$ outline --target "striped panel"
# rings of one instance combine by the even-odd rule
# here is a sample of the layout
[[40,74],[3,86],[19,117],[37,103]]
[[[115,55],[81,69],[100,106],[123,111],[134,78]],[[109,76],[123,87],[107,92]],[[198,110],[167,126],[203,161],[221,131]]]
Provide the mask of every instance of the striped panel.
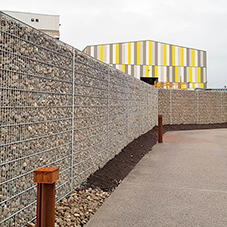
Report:
[[189,65],[191,68],[192,64],[192,49],[189,49]]
[[145,66],[141,65],[140,65],[139,69],[140,67],[140,71],[139,75],[140,77],[144,77],[145,76],[143,71],[143,67]]
[[197,68],[193,67],[192,68],[192,82],[195,82],[196,80],[196,70],[195,69]]
[[128,63],[130,66],[131,62],[131,53],[132,55],[131,50],[131,43],[128,43]]
[[132,74],[131,69],[131,65],[128,65],[128,74],[132,75],[131,72]]
[[125,65],[125,73],[128,74],[129,74],[128,71],[128,65]]
[[150,66],[146,65],[146,77],[149,77],[149,67]]
[[163,54],[164,56],[163,63],[165,67],[167,64],[167,45],[165,44],[163,44],[163,49],[164,53]]
[[178,47],[178,66],[181,66],[181,47]]
[[137,65],[140,65],[140,56],[141,54],[140,49],[141,43],[139,42],[137,42]]
[[203,51],[203,66],[206,67],[207,65],[207,64],[206,61],[207,63],[206,58],[207,58],[206,53],[207,52]]
[[104,60],[106,63],[110,63],[110,54],[109,56],[110,49],[110,45],[106,45],[105,47],[105,51],[103,52],[105,52],[104,56],[105,54],[104,59]]
[[163,66],[164,64],[164,44],[161,44],[160,47],[161,52],[161,56],[159,56],[160,58],[160,64],[159,65]]
[[135,65],[134,69],[135,67],[135,77],[138,79],[140,79],[140,65]]
[[179,82],[178,77],[178,67],[176,65],[175,70],[175,82]]
[[199,51],[195,50],[195,67],[198,67],[198,52]]
[[157,79],[158,75],[158,66],[156,64],[155,69],[155,76]]
[[97,46],[97,54],[96,52],[97,56],[96,58],[100,60],[100,46]]
[[203,62],[204,64],[203,59],[203,51],[200,51],[200,66],[203,67],[204,66]]
[[94,46],[94,57],[98,59],[97,52],[97,46]]
[[134,51],[135,53],[135,47],[134,49],[135,45],[133,42],[131,45],[131,63],[132,65],[136,64],[135,60],[134,56],[135,57]]
[[116,44],[113,44],[113,58],[112,63],[115,64],[116,64]]
[[149,77],[154,77],[152,67],[153,69],[153,66],[149,66]]
[[201,69],[202,68],[198,67],[198,83],[201,83]]
[[203,79],[204,83],[207,83],[207,77],[206,68],[204,66],[203,71]]
[[162,79],[162,81],[166,82],[167,80],[166,81],[167,75],[167,67],[163,66],[162,69],[161,73]]
[[110,63],[113,64],[113,44],[110,44],[110,53],[109,57],[110,59]]
[[187,67],[185,67],[183,68],[184,72],[183,77],[183,82],[186,83],[188,82],[187,77]]
[[201,83],[205,82],[204,81],[203,74],[203,68],[200,67],[201,79]]
[[195,67],[195,50],[193,48],[192,53],[192,66]]
[[131,72],[131,75],[135,77],[134,66],[135,65],[131,65],[131,70],[130,68]]
[[195,74],[195,78],[194,82],[198,82],[198,68],[194,68]]
[[179,71],[178,69],[179,73],[178,77],[179,79],[179,83],[180,81],[183,82],[184,78],[184,67],[179,67]]
[[[149,65],[149,54],[150,56],[149,47],[149,41],[147,41],[146,44],[146,65]],[[151,54],[152,54],[152,53],[151,52]]]
[[201,56],[201,51],[197,51],[197,59],[198,57],[197,62],[197,66],[200,67],[201,65],[201,59],[200,54]]
[[181,47],[181,66],[184,66],[184,49],[185,48]]
[[128,64],[128,44],[126,43],[124,43],[122,47],[122,55],[123,53],[122,60],[122,64]]
[[158,64],[156,63],[158,65],[162,65],[162,52],[163,54],[162,49],[162,44],[160,43],[158,43],[157,47],[158,45],[158,52],[157,50],[158,58]]
[[189,48],[186,48],[186,53],[187,57],[186,66],[189,67],[190,65],[190,52]]
[[149,41],[149,65],[152,65],[152,43],[153,42]]
[[156,56],[156,46],[155,42],[152,42],[152,65],[155,65],[156,63],[156,58],[155,60]]
[[169,82],[173,82],[173,75],[172,68],[174,67],[170,66],[169,67],[168,73],[169,71],[168,80]]
[[122,64],[122,44],[120,42],[119,47],[119,64]]
[[119,64],[119,44],[116,44],[116,64]]
[[143,42],[140,42],[140,65],[143,65]]
[[172,66],[175,66],[175,46],[172,46]]
[[184,50],[184,66],[187,66],[187,48],[183,48]]
[[125,72],[125,65],[122,65],[122,71]]
[[166,65],[169,66],[170,64],[170,56],[169,52],[170,50],[170,46],[168,45],[166,45]]
[[175,47],[175,66],[179,66],[179,47]]
[[90,54],[93,58],[94,56],[94,46],[91,46],[90,50]]
[[155,60],[154,65],[159,65],[158,56],[158,44],[159,43],[155,42]]
[[192,67],[189,67],[189,82],[192,82]]
[[143,41],[143,47],[142,51],[143,61],[143,65],[146,65],[146,41]]
[[104,59],[104,46],[102,44],[100,47],[100,61],[102,61],[103,63]]

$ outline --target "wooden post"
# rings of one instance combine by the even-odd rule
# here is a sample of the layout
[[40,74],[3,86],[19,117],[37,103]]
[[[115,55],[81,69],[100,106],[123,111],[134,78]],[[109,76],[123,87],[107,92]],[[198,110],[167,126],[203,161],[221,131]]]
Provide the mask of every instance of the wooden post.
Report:
[[162,119],[162,115],[158,115],[158,141],[159,143],[163,143],[163,128]]
[[34,183],[38,183],[37,188],[37,221],[36,226],[39,227],[54,227],[55,223],[55,183],[59,178],[59,168],[41,167],[43,168],[38,169],[34,171]]

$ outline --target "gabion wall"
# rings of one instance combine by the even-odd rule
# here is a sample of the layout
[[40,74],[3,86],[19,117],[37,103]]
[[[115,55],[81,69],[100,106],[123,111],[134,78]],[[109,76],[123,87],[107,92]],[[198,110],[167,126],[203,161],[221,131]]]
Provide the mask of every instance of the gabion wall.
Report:
[[57,183],[56,202],[69,194],[85,180],[91,174],[122,150],[121,149],[134,139],[157,125],[158,105],[158,93],[157,89],[92,58],[70,46],[59,41],[0,12],[0,155],[0,226],[24,226],[27,222],[35,219],[36,211],[36,186],[33,182],[33,170],[45,166],[60,167],[60,178]]
[[217,92],[199,91],[179,90],[163,89],[159,89],[158,94],[159,110],[159,114],[163,115],[163,124],[203,124],[222,123],[227,122],[227,92]]

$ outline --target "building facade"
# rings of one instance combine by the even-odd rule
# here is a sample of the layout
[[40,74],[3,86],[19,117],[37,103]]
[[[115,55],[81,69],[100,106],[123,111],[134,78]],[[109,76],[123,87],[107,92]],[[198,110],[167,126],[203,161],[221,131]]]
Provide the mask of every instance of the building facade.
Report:
[[57,39],[61,38],[60,37],[60,33],[59,29],[60,23],[59,25],[60,16],[58,15],[54,15],[40,14],[23,12],[11,11],[1,11],[33,27],[52,36]]
[[159,42],[148,40],[144,41],[141,41],[95,45],[87,46],[84,50],[84,52],[128,74],[152,84],[169,82],[168,88],[185,88],[194,89],[196,88],[207,89],[207,56],[206,51]]

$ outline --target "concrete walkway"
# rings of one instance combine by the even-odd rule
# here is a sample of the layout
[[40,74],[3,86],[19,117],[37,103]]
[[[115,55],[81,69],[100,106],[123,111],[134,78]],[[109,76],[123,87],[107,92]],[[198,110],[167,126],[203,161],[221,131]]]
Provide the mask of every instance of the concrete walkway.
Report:
[[88,227],[157,227],[162,226],[196,227],[198,226],[211,227],[227,226],[227,129],[216,129],[212,130],[184,131],[173,132],[169,132],[164,135],[164,143],[155,145],[152,150],[140,161],[136,167],[125,179],[107,200],[104,204],[85,226]]

